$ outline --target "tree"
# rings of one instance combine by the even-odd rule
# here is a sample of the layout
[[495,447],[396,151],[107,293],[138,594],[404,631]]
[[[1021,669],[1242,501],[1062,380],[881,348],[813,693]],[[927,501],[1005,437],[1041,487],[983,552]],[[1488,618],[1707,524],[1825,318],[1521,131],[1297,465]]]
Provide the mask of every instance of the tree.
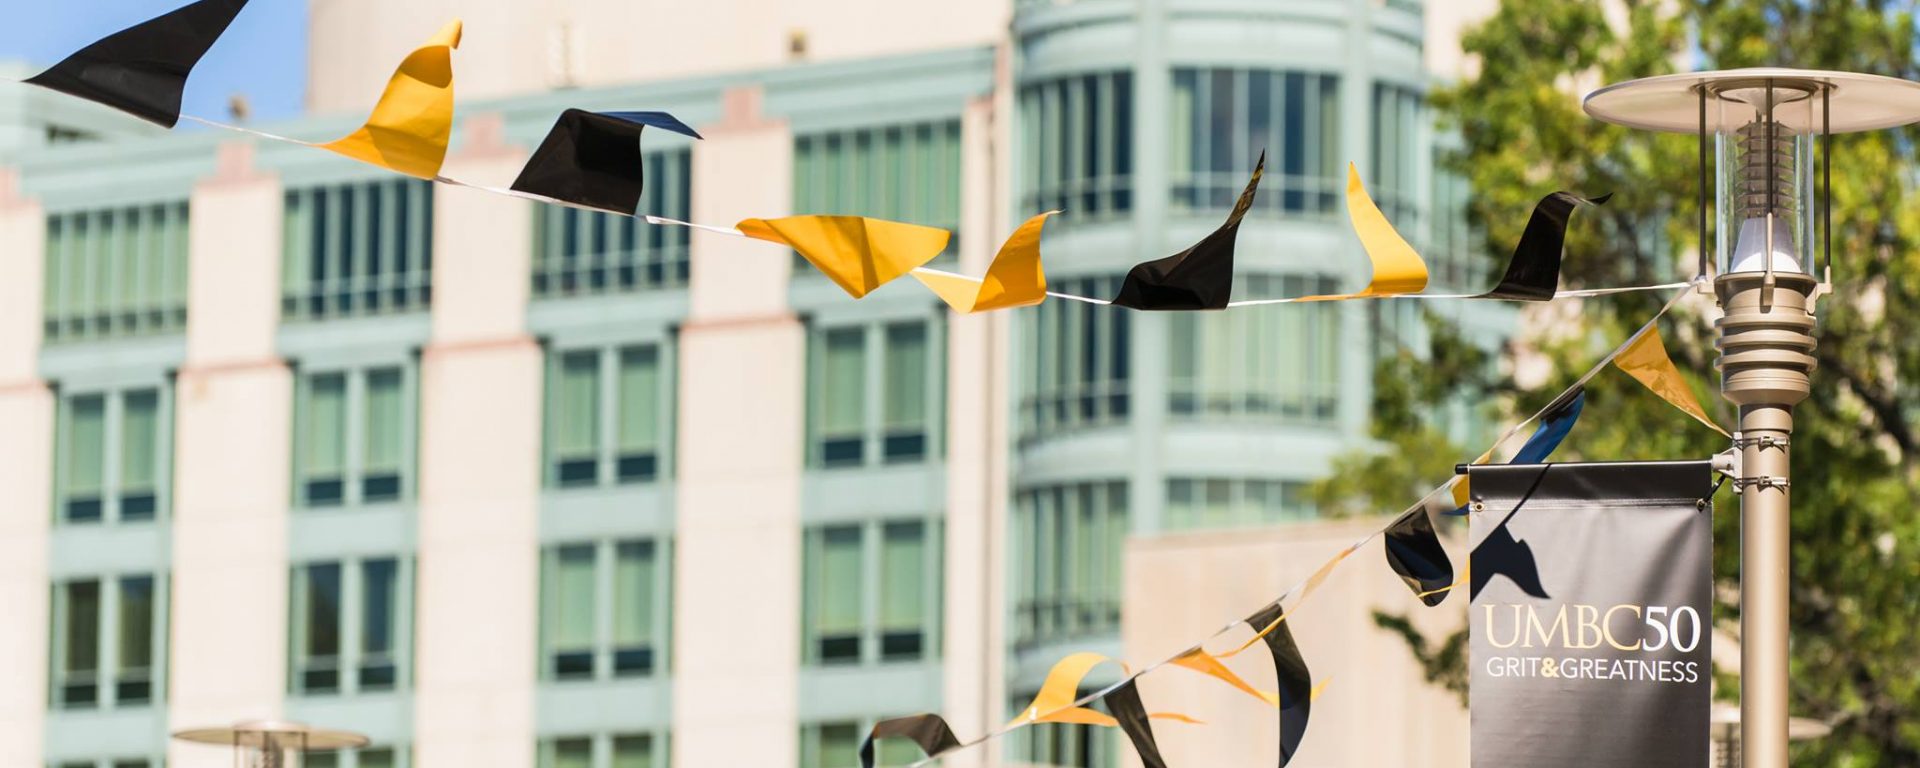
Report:
[[[1795,759],[1819,765],[1920,766],[1920,483],[1920,385],[1920,274],[1920,196],[1915,189],[1919,133],[1903,130],[1840,136],[1834,140],[1833,242],[1835,294],[1823,299],[1813,396],[1796,410],[1793,540],[1792,711],[1832,723],[1832,736],[1795,746]],[[1594,287],[1683,279],[1694,274],[1697,169],[1694,138],[1630,130],[1592,120],[1581,111],[1575,94],[1601,84],[1674,71],[1770,65],[1855,71],[1915,78],[1914,3],[1807,0],[1711,0],[1623,1],[1503,0],[1496,13],[1465,35],[1462,47],[1481,62],[1478,75],[1435,93],[1431,100],[1444,128],[1458,132],[1465,147],[1449,162],[1476,191],[1470,214],[1485,234],[1488,262],[1504,261],[1539,196],[1556,189],[1618,194],[1607,206],[1580,211],[1568,240],[1563,286]],[[1590,385],[1587,413],[1557,458],[1595,460],[1703,457],[1724,449],[1724,438],[1699,428],[1623,376],[1608,373]],[[1509,420],[1539,406],[1653,313],[1665,296],[1635,294],[1584,301],[1577,311],[1531,308],[1520,344],[1553,360],[1557,378],[1531,392],[1517,392],[1512,381],[1463,382],[1480,394],[1511,394]],[[1703,297],[1680,306],[1663,325],[1670,351],[1723,424],[1733,424],[1733,412],[1717,395],[1709,302]],[[1446,395],[1446,386],[1381,386],[1377,432],[1388,454],[1423,459],[1445,441],[1412,413]],[[1317,489],[1333,508],[1399,509],[1364,495],[1367,489],[1408,483],[1406,462],[1355,455],[1336,465],[1345,473]],[[1729,491],[1720,496],[1715,528],[1718,626],[1738,637],[1739,505]],[[1435,682],[1460,679],[1435,659],[1460,662],[1416,634],[1408,637]],[[1737,698],[1737,670],[1722,670],[1719,696]],[[1415,362],[1391,359],[1383,364],[1400,379]],[[1445,358],[1450,341],[1443,333],[1429,355]],[[1481,446],[1449,454],[1470,458]],[[1391,614],[1380,623],[1399,633]]]

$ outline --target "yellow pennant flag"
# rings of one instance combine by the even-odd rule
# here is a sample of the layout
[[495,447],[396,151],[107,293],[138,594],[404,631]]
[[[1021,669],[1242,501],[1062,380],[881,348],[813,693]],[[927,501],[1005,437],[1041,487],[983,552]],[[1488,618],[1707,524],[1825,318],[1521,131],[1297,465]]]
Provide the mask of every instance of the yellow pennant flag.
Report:
[[457,19],[450,22],[400,64],[364,126],[346,137],[318,146],[348,157],[422,179],[432,179],[439,174],[451,138],[454,104],[451,50],[458,47],[462,34],[462,23]]
[[1731,435],[1714,421],[1702,407],[1669,356],[1657,327],[1650,327],[1641,336],[1615,357],[1614,364],[1673,406],[1705,425],[1724,435]]
[[1014,232],[1003,245],[990,265],[984,278],[978,282],[966,277],[937,272],[917,271],[912,275],[928,287],[955,311],[964,314],[1035,305],[1046,299],[1046,282],[1041,261],[1040,240],[1046,219],[1060,211],[1050,211],[1032,217]]
[[1280,707],[1279,694],[1256,688],[1231,670],[1216,656],[1200,648],[1196,648],[1174,659],[1171,663],[1176,666],[1213,677],[1274,707]]
[[858,298],[930,261],[945,250],[951,233],[943,229],[857,216],[804,215],[768,220],[753,218],[742,220],[736,227],[748,237],[790,246],[853,297]]
[[[1086,707],[1071,706],[1079,697],[1079,689],[1086,676],[1096,667],[1113,660],[1101,654],[1090,652],[1080,652],[1069,655],[1057,662],[1047,675],[1034,699],[1009,723],[1008,727],[1037,723],[1063,723],[1115,727],[1119,723],[1111,716]],[[1158,712],[1147,715],[1150,719],[1170,720],[1200,725],[1198,720],[1184,714],[1172,712]]]
[[1358,293],[1304,297],[1299,301],[1322,301],[1419,293],[1425,289],[1429,276],[1426,266],[1416,251],[1394,228],[1368,194],[1355,166],[1350,162],[1346,197],[1350,223],[1372,263],[1372,277],[1367,287]]

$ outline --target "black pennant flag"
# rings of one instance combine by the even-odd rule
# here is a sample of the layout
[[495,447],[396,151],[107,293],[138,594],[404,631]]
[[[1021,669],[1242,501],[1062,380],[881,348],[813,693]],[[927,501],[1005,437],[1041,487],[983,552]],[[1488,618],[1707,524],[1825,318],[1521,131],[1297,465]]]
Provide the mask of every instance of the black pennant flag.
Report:
[[511,186],[513,190],[540,195],[587,207],[634,216],[643,190],[644,178],[640,139],[644,127],[651,126],[699,139],[699,134],[666,112],[614,112],[596,113],[578,109],[565,110]]
[[1385,534],[1385,556],[1390,566],[1428,607],[1436,606],[1445,600],[1451,590],[1446,589],[1453,581],[1453,570],[1450,559],[1440,542],[1427,504],[1423,503],[1409,510],[1391,524]]
[[1139,310],[1217,310],[1226,308],[1231,297],[1235,245],[1240,222],[1252,207],[1263,172],[1265,155],[1263,151],[1249,182],[1226,221],[1217,229],[1192,247],[1174,255],[1136,265],[1127,274],[1113,304]]
[[25,82],[92,101],[172,129],[178,123],[186,80],[195,66],[243,8],[248,0],[202,0],[110,35],[82,49]]
[[1103,697],[1110,713],[1135,747],[1144,768],[1166,768],[1166,763],[1160,753],[1150,725],[1150,720],[1138,693],[1135,680],[1130,679],[1115,688]]
[[1544,197],[1536,205],[1504,275],[1495,288],[1472,298],[1535,301],[1551,301],[1557,290],[1566,230],[1572,211],[1580,204],[1603,205],[1611,198],[1611,194],[1588,199],[1558,190]]
[[1277,601],[1244,621],[1258,632],[1280,621],[1261,637],[1272,655],[1276,672],[1280,727],[1279,765],[1284,768],[1298,751],[1307,729],[1311,705],[1311,674],[1285,622],[1279,620],[1284,611]]
[[885,720],[876,723],[859,748],[859,757],[862,768],[874,768],[875,761],[874,741],[880,738],[895,737],[906,738],[916,743],[928,757],[933,757],[960,746],[960,742],[944,719],[934,714],[920,714]]

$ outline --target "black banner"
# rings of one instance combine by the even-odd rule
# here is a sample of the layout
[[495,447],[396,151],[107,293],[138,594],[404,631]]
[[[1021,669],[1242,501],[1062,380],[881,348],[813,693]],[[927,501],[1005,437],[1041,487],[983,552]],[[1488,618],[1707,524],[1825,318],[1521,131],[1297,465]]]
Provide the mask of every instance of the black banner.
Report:
[[1711,668],[1711,469],[1707,462],[1471,466],[1471,741],[1473,768],[1697,768],[1708,763]]

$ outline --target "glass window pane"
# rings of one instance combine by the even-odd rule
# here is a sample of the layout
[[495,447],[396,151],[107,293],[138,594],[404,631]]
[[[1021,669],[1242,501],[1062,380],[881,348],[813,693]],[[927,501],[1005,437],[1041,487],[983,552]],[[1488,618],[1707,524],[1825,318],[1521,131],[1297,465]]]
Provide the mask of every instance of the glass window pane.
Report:
[[653,623],[655,587],[655,546],[651,541],[620,542],[617,548],[615,567],[615,591],[614,642],[621,647],[651,646],[654,640]]
[[364,472],[390,474],[400,472],[403,460],[402,453],[403,427],[402,375],[400,369],[382,369],[369,372],[366,379],[367,395],[365,422]]
[[827,331],[825,342],[825,359],[822,399],[823,405],[822,419],[823,433],[834,436],[858,434],[862,431],[865,399],[865,331],[861,328],[844,328]]
[[658,416],[660,404],[660,376],[657,350],[652,347],[634,347],[621,350],[618,386],[619,406],[619,448],[624,453],[657,451],[659,446]]
[[597,451],[599,419],[599,353],[595,351],[569,352],[562,357],[558,395],[560,399],[558,419],[559,427],[555,442],[555,450],[560,456],[569,458],[594,455]]
[[843,768],[857,764],[857,750],[860,736],[856,725],[851,723],[822,724],[818,729],[817,751],[810,764],[821,768]]
[[556,557],[555,602],[557,610],[553,639],[555,650],[591,649],[595,630],[594,545],[571,545],[558,548]]
[[346,378],[342,373],[313,376],[309,386],[306,422],[307,436],[303,467],[308,478],[339,476],[345,470],[346,398]]
[[340,653],[340,625],[342,601],[341,566],[337,563],[308,566],[306,576],[307,594],[306,617],[306,651],[309,659],[330,659]]
[[158,393],[148,390],[129,393],[124,398],[120,457],[121,465],[120,485],[123,492],[136,489],[150,489],[154,486],[157,474],[157,451],[159,446]]
[[118,665],[121,679],[146,677],[152,665],[154,626],[154,581],[152,577],[124,577],[120,581],[118,641]]
[[357,768],[395,768],[396,762],[394,749],[389,748],[360,749],[356,757],[357,763]]
[[914,521],[888,524],[884,527],[881,557],[881,609],[882,655],[887,658],[915,658],[923,656],[929,640],[927,618],[936,607],[928,604],[927,583],[931,565],[925,523]]
[[69,679],[79,676],[90,678],[98,671],[101,599],[99,582],[95,580],[74,581],[65,585],[66,599],[66,621],[63,671]]
[[70,420],[68,438],[66,488],[69,497],[97,497],[101,491],[104,477],[105,445],[105,399],[98,395],[73,398],[70,402]]
[[613,753],[612,768],[652,768],[652,737],[644,735],[615,736],[612,741]]
[[889,325],[886,330],[885,421],[888,430],[925,430],[928,401],[928,350],[927,327],[923,322]]
[[392,558],[364,561],[362,568],[364,598],[362,604],[361,650],[365,656],[385,656],[393,653],[395,632],[398,590],[398,562]]
[[555,739],[551,744],[551,768],[592,768],[592,757],[591,740],[585,738]]
[[820,538],[820,557],[817,587],[819,591],[812,602],[817,608],[815,629],[820,645],[820,657],[827,660],[857,660],[859,656],[859,641],[862,625],[862,530],[856,526],[836,526],[823,529]]

